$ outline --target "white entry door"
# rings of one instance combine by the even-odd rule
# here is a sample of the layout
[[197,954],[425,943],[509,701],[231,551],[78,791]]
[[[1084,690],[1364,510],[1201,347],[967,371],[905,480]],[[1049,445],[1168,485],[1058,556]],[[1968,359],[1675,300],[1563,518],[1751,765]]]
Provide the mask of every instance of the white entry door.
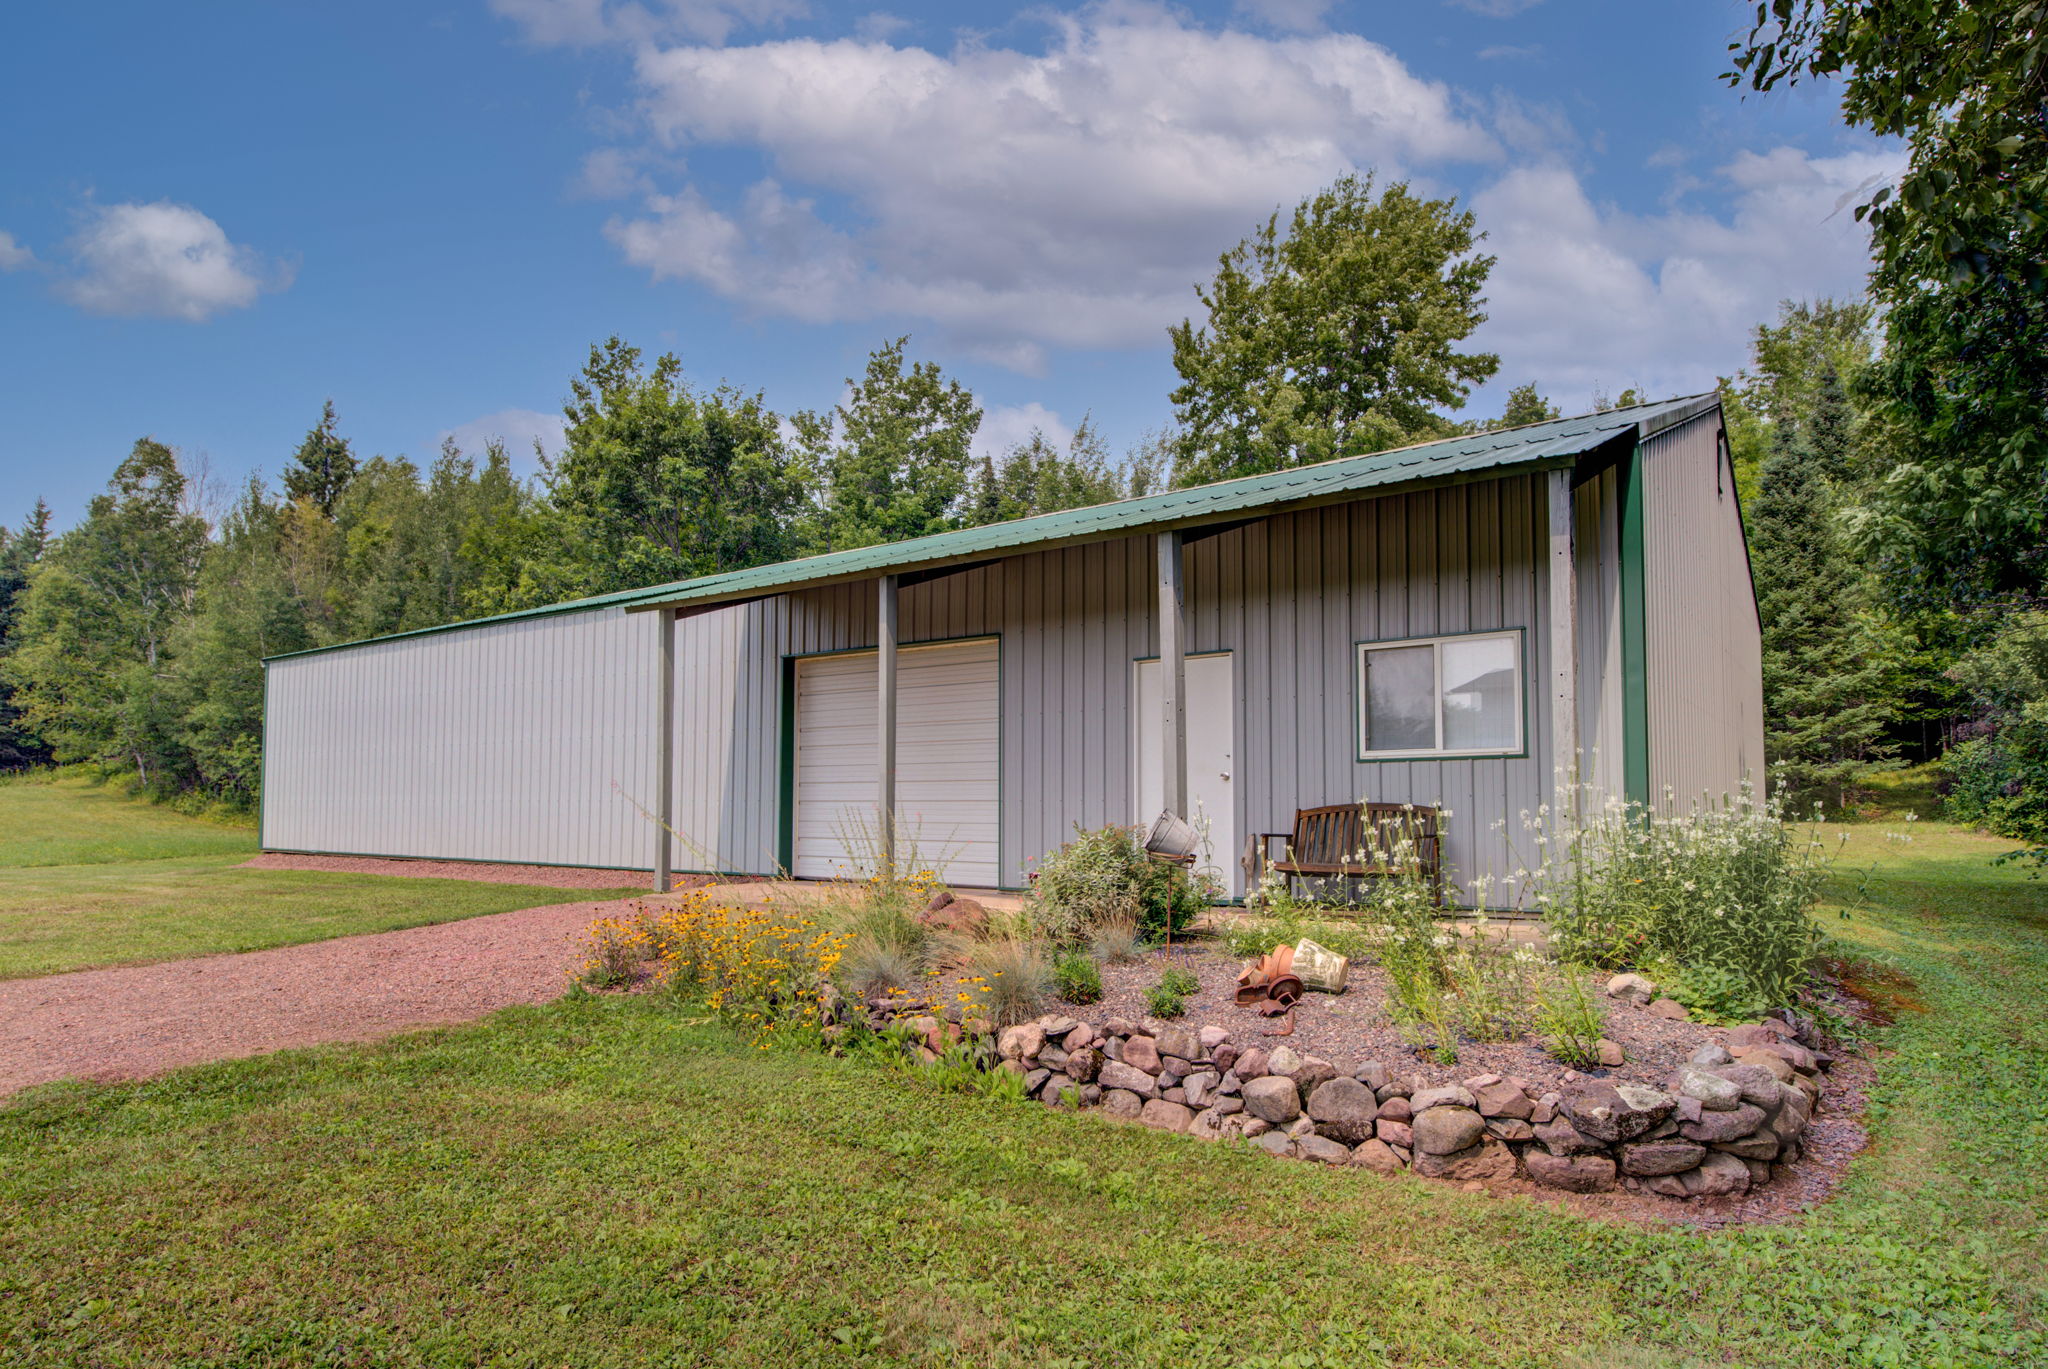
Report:
[[[1232,658],[1228,652],[1185,657],[1187,761],[1190,813],[1184,815],[1204,838],[1197,866],[1212,873],[1234,897],[1243,892],[1234,798],[1234,739],[1235,697]],[[1133,693],[1134,726],[1134,791],[1139,802],[1132,821],[1148,825],[1162,812],[1164,792],[1160,671],[1157,659],[1135,662]]]
[[[998,882],[1000,719],[998,641],[984,640],[902,648],[898,652],[897,797],[900,856],[915,855],[950,883],[964,887],[994,887]],[[795,749],[794,874],[804,878],[860,877],[871,871],[878,843],[877,656],[872,651],[807,658],[797,661]]]

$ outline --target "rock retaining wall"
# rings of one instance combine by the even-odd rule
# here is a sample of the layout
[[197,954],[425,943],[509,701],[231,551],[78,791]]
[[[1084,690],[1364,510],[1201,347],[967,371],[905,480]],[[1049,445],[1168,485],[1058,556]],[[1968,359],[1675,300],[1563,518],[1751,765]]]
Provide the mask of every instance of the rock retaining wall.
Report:
[[996,1035],[997,1067],[1021,1074],[1031,1095],[1054,1107],[1076,1103],[1108,1115],[1208,1140],[1235,1136],[1277,1156],[1460,1181],[1528,1180],[1565,1191],[1598,1192],[1623,1186],[1678,1198],[1739,1194],[1771,1181],[1774,1166],[1797,1161],[1828,1057],[1801,1042],[1794,1026],[1775,1019],[1729,1031],[1725,1045],[1704,1045],[1659,1088],[1567,1073],[1559,1089],[1539,1094],[1522,1080],[1489,1074],[1442,1086],[1371,1062],[1348,1071],[1284,1045],[1239,1047],[1224,1029],[1111,1019],[1099,1025],[1048,1015]]

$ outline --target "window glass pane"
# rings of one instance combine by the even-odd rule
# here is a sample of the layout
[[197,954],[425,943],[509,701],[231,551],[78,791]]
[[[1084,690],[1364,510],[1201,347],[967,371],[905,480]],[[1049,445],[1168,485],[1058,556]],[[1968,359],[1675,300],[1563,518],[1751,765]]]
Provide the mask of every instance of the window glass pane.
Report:
[[1432,750],[1436,747],[1433,695],[1435,690],[1433,648],[1424,646],[1366,651],[1366,747],[1367,751]]
[[1444,718],[1444,746],[1446,750],[1509,750],[1515,746],[1520,704],[1517,682],[1516,639],[1507,637],[1453,639],[1441,644]]

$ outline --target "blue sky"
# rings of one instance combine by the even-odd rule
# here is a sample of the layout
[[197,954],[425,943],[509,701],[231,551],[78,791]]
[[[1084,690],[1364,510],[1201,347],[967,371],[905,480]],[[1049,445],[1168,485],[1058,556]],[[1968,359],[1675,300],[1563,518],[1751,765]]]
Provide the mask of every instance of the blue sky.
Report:
[[279,468],[330,396],[359,452],[431,456],[443,435],[545,437],[589,344],[610,334],[679,355],[692,379],[761,389],[779,410],[830,405],[877,341],[901,332],[981,395],[991,444],[1093,418],[1119,449],[1169,418],[1165,327],[1193,310],[1192,286],[1257,220],[1353,167],[1375,167],[1471,205],[1498,256],[1481,344],[1503,355],[1502,372],[1466,412],[1497,413],[1507,386],[1531,379],[1570,410],[1633,385],[1660,395],[1698,390],[1741,363],[1747,330],[1782,298],[1853,291],[1865,266],[1853,195],[1896,168],[1900,154],[1842,128],[1824,91],[1743,102],[1714,79],[1747,6],[1699,0],[1623,4],[1540,0],[1251,0],[1199,5],[844,5],[797,0],[454,0],[438,3],[39,6],[15,16],[0,61],[0,519],[13,523],[39,494],[69,523],[139,435],[166,440],[224,483]]

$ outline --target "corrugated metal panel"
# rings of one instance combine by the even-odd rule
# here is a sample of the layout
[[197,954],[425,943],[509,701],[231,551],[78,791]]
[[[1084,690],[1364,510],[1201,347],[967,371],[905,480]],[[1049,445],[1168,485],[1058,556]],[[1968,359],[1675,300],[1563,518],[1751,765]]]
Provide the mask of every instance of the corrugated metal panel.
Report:
[[1643,443],[1645,576],[1651,791],[1653,799],[1683,808],[1694,799],[1732,792],[1745,775],[1761,781],[1764,773],[1759,626],[1733,480],[1719,450],[1717,417],[1709,414]]
[[1623,712],[1621,705],[1620,468],[1610,467],[1579,487],[1575,494],[1575,548],[1578,571],[1578,672],[1581,781],[1594,785],[1598,798],[1622,796]]
[[263,844],[270,849],[649,869],[654,830],[633,801],[651,809],[654,620],[615,609],[498,624],[440,637],[391,640],[346,652],[273,661],[267,671]]

